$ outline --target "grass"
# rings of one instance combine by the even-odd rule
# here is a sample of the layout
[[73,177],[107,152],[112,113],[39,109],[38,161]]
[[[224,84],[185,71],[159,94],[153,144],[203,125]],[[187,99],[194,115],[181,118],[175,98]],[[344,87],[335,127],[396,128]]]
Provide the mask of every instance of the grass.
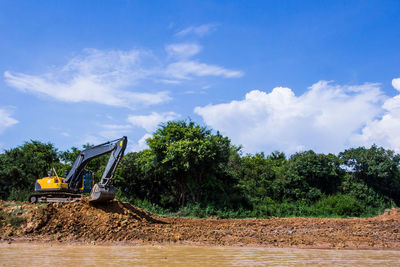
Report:
[[6,219],[6,215],[1,209],[0,211],[0,222],[2,222]]
[[25,218],[21,216],[25,211],[24,210],[16,209],[9,215],[5,213],[2,211],[0,211],[0,220],[1,224],[9,224],[16,229],[17,228],[26,220]]
[[15,207],[10,214],[7,214],[4,210],[0,210],[0,221],[1,225],[5,225],[9,224],[16,229],[16,228],[20,227],[20,225],[26,220],[22,215],[28,210],[22,209],[20,208],[21,204],[12,202],[4,203],[4,207]]
[[25,223],[25,218],[18,216],[11,216],[7,219],[7,223],[12,224],[10,225],[14,227],[15,228],[21,227],[20,226],[24,221]]
[[21,206],[22,204],[21,203],[9,202],[4,204],[5,207],[14,206]]
[[164,208],[145,200],[134,200],[128,201],[132,204],[149,212],[162,216],[180,217],[201,218],[210,217],[240,219],[248,218],[293,217],[308,217],[331,218],[370,217],[376,216],[383,212],[386,208],[392,207],[375,207],[364,205],[356,199],[346,195],[336,195],[326,197],[314,203],[308,204],[303,201],[291,202],[274,202],[266,204],[254,205],[252,209],[237,208],[239,209],[219,208],[209,204],[205,205],[197,203],[191,203],[176,210]]
[[22,209],[17,208],[10,214],[13,216],[19,216],[26,212],[26,210],[22,210]]

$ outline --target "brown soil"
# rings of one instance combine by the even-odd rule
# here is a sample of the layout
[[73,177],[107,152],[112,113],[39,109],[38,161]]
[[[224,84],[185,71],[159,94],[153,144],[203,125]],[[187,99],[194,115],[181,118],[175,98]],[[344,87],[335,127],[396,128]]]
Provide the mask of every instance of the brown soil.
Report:
[[80,242],[124,244],[164,244],[168,243],[206,245],[285,247],[312,248],[342,248],[377,249],[400,249],[400,211],[395,209],[388,210],[382,215],[372,218],[354,218],[346,219],[324,218],[282,218],[260,219],[222,219],[210,218],[206,219],[174,218],[159,217],[126,203],[115,200],[106,205],[91,205],[85,200],[65,203],[34,204],[10,202],[0,202],[0,239],[7,242],[23,240],[54,242]]

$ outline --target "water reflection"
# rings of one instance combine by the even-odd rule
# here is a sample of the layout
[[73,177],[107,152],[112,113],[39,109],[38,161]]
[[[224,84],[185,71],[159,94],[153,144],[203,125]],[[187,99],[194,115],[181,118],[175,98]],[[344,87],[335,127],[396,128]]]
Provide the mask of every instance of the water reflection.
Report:
[[295,266],[372,266],[376,265],[389,266],[400,266],[400,251],[372,250],[326,250],[304,249],[280,249],[245,247],[209,247],[187,246],[76,246],[25,244],[13,244],[9,245],[2,243],[0,247],[0,266],[94,266],[114,266],[191,266]]

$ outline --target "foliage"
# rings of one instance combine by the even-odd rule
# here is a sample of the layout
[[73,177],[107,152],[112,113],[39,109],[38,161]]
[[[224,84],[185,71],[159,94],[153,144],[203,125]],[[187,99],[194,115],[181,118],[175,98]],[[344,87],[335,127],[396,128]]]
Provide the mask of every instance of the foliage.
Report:
[[8,200],[11,201],[27,201],[32,193],[33,193],[33,188],[12,188],[8,197]]
[[[309,216],[342,217],[357,216],[373,216],[387,208],[396,207],[400,202],[400,155],[378,146],[353,148],[344,151],[337,156],[332,154],[318,154],[311,150],[297,153],[287,158],[283,152],[275,151],[268,155],[262,153],[242,155],[241,148],[231,144],[229,138],[191,121],[170,121],[160,126],[147,141],[149,148],[138,152],[126,153],[116,171],[114,182],[118,198],[158,214],[178,216],[234,218]],[[0,199],[25,200],[33,189],[35,180],[45,176],[51,167],[55,167],[59,175],[64,175],[82,151],[74,146],[69,150],[58,152],[52,144],[30,141],[16,148],[4,151],[0,156]],[[107,155],[91,160],[85,168],[96,173],[97,181],[101,176],[108,159]],[[89,148],[89,143],[82,148]]]
[[325,198],[321,200],[316,203],[316,207],[320,210],[321,213],[327,216],[337,215],[342,216],[358,216],[362,215],[362,214],[365,209],[365,205],[361,201],[356,198],[352,196],[348,195],[336,194],[338,195],[332,195]]
[[321,198],[322,195],[327,194],[332,194],[336,192],[342,180],[344,173],[343,169],[340,166],[340,161],[338,157],[332,154],[325,155],[323,154],[317,154],[313,151],[308,151],[294,154],[288,161],[285,167],[284,176],[279,178],[278,184],[282,187],[282,192],[281,199],[294,200],[300,200],[304,199],[310,202],[314,202]]
[[146,163],[149,157],[149,150],[143,150],[145,151],[137,152],[127,153],[122,159],[117,170],[115,175],[114,184],[118,191],[118,194],[122,197],[129,200],[136,199],[155,199],[159,193],[156,190],[158,189],[158,185],[151,180],[145,167],[145,163]]
[[[399,171],[400,155],[396,154],[390,150],[386,150],[381,147],[379,148],[375,145],[368,149],[363,147],[348,149],[338,155],[351,174],[350,181],[344,185],[344,189],[350,193],[361,199],[367,199],[369,194],[378,195],[384,198],[393,200],[398,206],[400,203],[400,175]],[[358,191],[360,188],[363,190]]]
[[266,157],[263,152],[255,155],[247,155],[241,158],[236,159],[238,163],[232,164],[233,174],[237,177],[239,186],[248,201],[254,205],[258,205],[261,203],[268,203],[271,198],[276,199],[280,197],[281,188],[277,188],[276,178],[280,176],[283,167],[286,163],[286,158],[283,153],[273,152],[271,156]]
[[3,224],[9,224],[15,228],[18,228],[22,223],[26,221],[27,220],[23,217],[21,215],[27,211],[19,208],[17,208],[10,214],[8,214],[1,210],[0,211],[0,225]]
[[45,144],[38,141],[30,141],[32,142],[27,142],[23,145],[13,149],[7,150],[2,154],[0,154],[0,198],[7,199],[12,189],[22,189],[26,190],[30,188],[34,189],[34,184],[37,179],[47,175],[48,170],[55,166],[55,167],[59,166],[60,162],[58,157],[56,148],[50,143]]
[[208,129],[192,122],[180,121],[171,121],[161,126],[147,141],[149,149],[136,153],[128,154],[121,163],[121,167],[116,183],[122,186],[125,194],[130,193],[139,198],[148,200],[164,207],[176,207],[183,206],[188,203],[209,202],[220,202],[229,206],[229,200],[234,194],[234,179],[227,174],[225,167],[228,163],[232,147],[228,138],[223,136],[218,133],[214,134]]

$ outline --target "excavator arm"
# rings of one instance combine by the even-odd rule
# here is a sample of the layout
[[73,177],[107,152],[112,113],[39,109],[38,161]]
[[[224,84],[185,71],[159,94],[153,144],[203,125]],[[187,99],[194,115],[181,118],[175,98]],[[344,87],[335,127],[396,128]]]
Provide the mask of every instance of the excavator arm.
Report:
[[127,138],[125,135],[124,137],[95,146],[82,151],[76,160],[75,160],[72,168],[68,174],[65,181],[71,190],[78,190],[80,179],[80,174],[91,160],[107,153],[111,153],[110,157],[102,176],[101,181],[93,186],[90,196],[90,202],[103,202],[114,198],[115,192],[112,185],[111,185],[115,171],[123,155],[127,145]]

